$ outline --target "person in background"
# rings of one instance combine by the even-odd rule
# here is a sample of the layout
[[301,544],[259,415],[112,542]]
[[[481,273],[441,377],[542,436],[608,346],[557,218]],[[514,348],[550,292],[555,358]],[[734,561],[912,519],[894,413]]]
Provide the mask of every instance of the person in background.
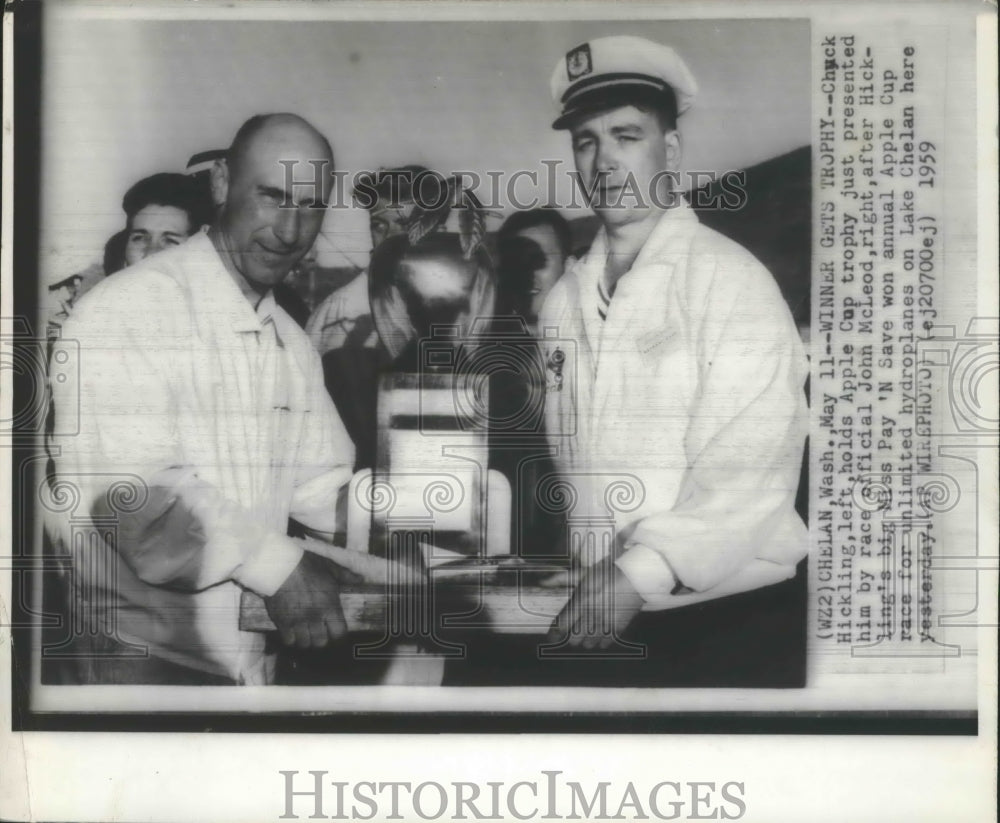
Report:
[[[314,310],[305,328],[316,349],[323,355],[334,349],[372,349],[376,347],[377,337],[369,299],[369,273],[365,270],[326,297]],[[385,240],[405,233],[416,204],[413,192],[414,185],[433,173],[420,165],[407,165],[401,167],[382,170],[360,180],[354,194],[356,202],[368,211],[370,233],[373,252]]]
[[419,372],[419,340],[428,338],[435,325],[459,326],[461,337],[470,333],[473,319],[493,315],[496,276],[493,262],[480,236],[472,253],[466,258],[460,236],[443,230],[445,217],[425,216],[435,226],[412,242],[408,233],[392,228],[373,251],[369,269],[344,289],[352,289],[360,281],[366,292],[340,304],[343,315],[336,343],[322,357],[326,385],[356,445],[357,470],[375,465],[377,436],[376,413],[379,378],[386,372]]
[[159,173],[143,179],[132,186],[124,196],[122,206],[126,216],[126,238],[123,260],[126,267],[136,264],[150,255],[168,248],[179,245],[212,221],[212,211],[196,184],[186,175],[174,173]]
[[[380,455],[378,449],[387,447],[390,432],[379,425],[380,381],[388,375],[424,373],[420,342],[430,337],[434,326],[456,326],[459,335],[452,342],[453,367],[476,346],[471,333],[474,319],[492,314],[496,277],[491,259],[482,241],[485,233],[477,232],[472,236],[442,231],[445,214],[424,214],[419,238],[411,239],[409,232],[394,232],[375,247],[365,276],[358,278],[367,285],[362,309],[373,330],[370,345],[363,327],[355,318],[338,345],[321,356],[325,383],[356,449],[355,471],[380,468],[414,458],[405,451]],[[391,675],[377,675],[380,682],[413,683],[438,682],[444,670],[444,658],[428,652],[421,644],[402,643],[390,668]],[[330,682],[330,659],[309,661],[307,657],[300,662],[297,676],[308,682]],[[437,532],[436,543],[447,550],[457,548],[443,532]]]
[[531,327],[535,326],[544,300],[551,288],[562,276],[570,256],[571,237],[569,224],[555,208],[539,208],[515,212],[504,222],[497,235],[497,247],[499,274],[498,293],[498,314],[515,314],[524,317]]
[[[546,296],[563,274],[570,255],[570,226],[554,207],[514,212],[501,226],[496,241],[498,265],[497,316],[493,322],[494,333],[508,345],[518,345],[520,357],[513,359],[509,368],[495,370],[490,383],[491,416],[496,421],[518,421],[516,428],[491,429],[491,465],[508,478],[517,504],[514,508],[512,530],[520,554],[531,556],[552,554],[562,525],[537,503],[536,492],[555,470],[544,434],[545,369],[537,343],[539,311]],[[523,366],[530,358],[533,368]]]
[[212,187],[211,180],[213,170],[217,162],[224,161],[227,153],[227,149],[214,149],[196,153],[190,157],[185,168],[184,174],[195,182],[208,202],[212,204]]
[[50,347],[52,342],[61,336],[63,326],[78,299],[108,275],[107,265],[118,265],[124,252],[125,230],[114,234],[105,245],[105,253],[102,263],[95,263],[82,270],[48,285],[45,311],[46,336]]
[[128,238],[128,230],[124,229],[111,236],[105,244],[102,259],[102,267],[105,275],[114,273],[126,267],[125,260],[125,251]]
[[[292,113],[254,116],[239,129],[227,154],[212,170],[212,190],[219,207],[209,231],[137,263],[123,274],[107,278],[82,299],[67,322],[65,333],[79,345],[82,367],[63,382],[50,382],[56,417],[79,418],[75,433],[55,436],[57,478],[76,484],[81,510],[99,521],[116,516],[115,540],[89,548],[72,570],[73,588],[88,620],[107,604],[116,620],[115,634],[79,636],[79,683],[174,685],[262,684],[274,681],[275,656],[262,635],[239,630],[239,595],[244,589],[260,594],[285,644],[299,648],[318,648],[342,637],[347,632],[339,596],[343,581],[358,578],[309,549],[311,537],[331,539],[345,528],[338,502],[351,476],[354,448],[323,385],[320,361],[304,333],[274,301],[273,288],[314,245],[330,194],[332,153],[329,142],[306,121]],[[320,163],[316,186],[287,190],[282,159],[307,167]],[[285,534],[290,517],[302,525],[310,539],[295,539]],[[135,496],[117,494],[122,483],[132,488]],[[67,546],[71,522],[62,531]]]
[[[155,253],[178,245],[203,228],[211,221],[211,208],[197,185],[185,175],[173,173],[159,173],[142,179],[129,188],[121,203],[126,216],[125,228],[111,236],[105,244],[101,263],[50,287],[50,297],[56,301],[47,321],[48,357],[55,340],[62,336],[62,330],[76,303],[93,288],[108,276],[136,263]],[[46,474],[49,483],[54,481],[54,462],[51,455],[54,409],[47,394],[48,406],[45,417],[45,440],[48,456]],[[49,538],[55,540],[56,536],[48,529]]]
[[[638,37],[605,37],[577,46],[558,61],[551,79],[551,95],[561,111],[552,128],[568,130],[579,178],[602,225],[587,254],[553,287],[544,304],[540,325],[557,330],[557,337],[541,340],[551,385],[546,394],[546,425],[561,476],[578,491],[574,516],[614,517],[615,541],[606,552],[580,556],[581,575],[570,600],[553,625],[549,641],[575,654],[597,653],[577,666],[557,667],[569,682],[653,685],[796,686],[805,682],[805,622],[801,562],[808,551],[808,533],[794,506],[808,422],[804,385],[809,368],[792,318],[772,275],[744,248],[700,224],[675,182],[682,154],[677,122],[697,94],[694,78],[674,49]],[[635,654],[632,661],[599,659],[610,651]],[[618,481],[627,484],[633,497],[611,495]]]
[[101,263],[50,286],[53,309],[48,318],[48,339],[55,338],[76,302],[105,277],[142,260],[149,255],[180,244],[212,221],[211,200],[206,201],[199,187],[183,174],[164,172],[141,179],[130,187],[123,198],[122,207],[126,217],[125,227],[106,242]]

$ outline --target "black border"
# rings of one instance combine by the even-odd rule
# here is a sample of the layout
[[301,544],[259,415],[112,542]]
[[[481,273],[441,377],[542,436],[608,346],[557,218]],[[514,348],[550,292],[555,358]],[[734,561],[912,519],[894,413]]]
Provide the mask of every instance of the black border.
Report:
[[[826,712],[554,713],[462,713],[458,712],[249,714],[152,713],[148,714],[42,713],[30,710],[32,631],[24,627],[13,629],[12,668],[12,732],[152,732],[433,734],[438,733],[537,733],[867,735],[978,735],[978,712],[919,712],[873,711]],[[4,14],[14,14],[14,129],[15,145],[13,178],[14,222],[13,271],[14,314],[33,324],[38,316],[41,115],[42,97],[43,10],[41,0],[8,0]],[[12,546],[30,546],[34,511],[32,493],[12,483],[12,516],[12,542]],[[11,471],[36,457],[35,431],[16,431]],[[14,409],[19,408],[18,401],[35,391],[31,374],[14,374],[13,385]],[[19,598],[10,598],[15,625],[28,617]],[[33,573],[27,565],[22,572],[31,586]]]
[[418,734],[518,733],[601,734],[716,734],[976,736],[979,730],[977,714],[944,716],[939,713],[904,713],[888,712],[784,713],[701,712],[678,714],[644,713],[578,713],[514,714],[438,712],[394,714],[319,713],[255,715],[87,714],[47,715],[31,714],[31,731],[105,732],[193,732],[322,734],[327,733]]
[[[13,231],[13,268],[9,282],[13,292],[15,349],[44,344],[44,329],[34,328],[39,312],[37,286],[39,282],[41,93],[42,71],[42,5],[40,0],[11,0],[4,5],[4,15],[13,15],[13,72],[14,158],[12,179]],[[30,466],[36,455],[34,421],[30,419],[24,427],[15,426],[11,455],[11,545],[0,550],[12,558],[12,585],[23,581],[22,591],[31,591],[34,575],[30,565],[32,557],[32,541],[34,472],[29,472],[29,489],[22,488],[17,482],[22,464]],[[23,626],[28,620],[21,597],[8,596],[13,621],[11,658],[12,728],[17,731],[30,729],[31,630]],[[26,408],[37,389],[32,374],[14,370],[12,384],[13,410]],[[18,403],[29,397],[27,406]]]

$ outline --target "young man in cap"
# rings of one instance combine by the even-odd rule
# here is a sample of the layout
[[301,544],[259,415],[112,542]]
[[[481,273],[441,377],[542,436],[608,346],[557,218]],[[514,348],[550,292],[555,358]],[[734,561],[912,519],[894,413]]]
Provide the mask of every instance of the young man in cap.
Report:
[[[613,517],[615,541],[609,552],[586,567],[549,635],[558,652],[623,652],[608,682],[656,685],[800,685],[803,675],[804,613],[798,616],[799,590],[791,581],[807,550],[807,531],[793,508],[807,427],[806,360],[792,318],[770,273],[743,248],[700,224],[676,185],[682,146],[675,120],[692,105],[697,84],[674,49],[636,37],[606,37],[573,48],[556,66],[550,87],[561,112],[553,126],[570,132],[577,172],[603,225],[588,253],[556,284],[545,303],[540,324],[550,376],[546,400],[547,427],[561,476],[577,489],[575,516]],[[629,640],[645,645],[645,665],[629,664]],[[573,677],[600,680],[601,664],[575,667]],[[631,497],[613,494],[616,483],[626,483]]]

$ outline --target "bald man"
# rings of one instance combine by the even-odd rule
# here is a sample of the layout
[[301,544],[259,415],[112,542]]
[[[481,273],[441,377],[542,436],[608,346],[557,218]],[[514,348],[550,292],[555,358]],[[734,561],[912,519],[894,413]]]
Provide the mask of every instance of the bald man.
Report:
[[[67,531],[89,517],[101,540],[91,539],[72,560],[73,599],[83,620],[101,626],[100,634],[75,637],[80,683],[255,684],[273,682],[274,661],[261,636],[238,629],[238,605],[243,589],[260,593],[285,643],[301,648],[323,647],[346,633],[338,590],[351,573],[307,550],[311,541],[344,532],[337,500],[350,477],[355,450],[324,387],[320,360],[301,328],[274,302],[272,290],[313,245],[332,186],[332,152],[328,141],[303,119],[288,113],[254,117],[243,125],[211,175],[218,216],[210,230],[104,281],[81,300],[63,335],[80,345],[80,369],[68,380],[52,385],[57,418],[79,416],[79,434],[58,438],[57,477],[79,489],[79,502]],[[289,517],[302,525],[311,538],[295,539],[286,536]]]

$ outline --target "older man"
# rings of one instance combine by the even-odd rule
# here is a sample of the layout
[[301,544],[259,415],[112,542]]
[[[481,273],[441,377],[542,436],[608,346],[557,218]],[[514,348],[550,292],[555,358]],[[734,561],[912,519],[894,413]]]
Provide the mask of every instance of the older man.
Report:
[[[578,488],[578,515],[613,518],[616,541],[604,558],[580,558],[590,565],[550,635],[566,649],[632,651],[623,640],[644,643],[653,683],[795,685],[803,674],[783,661],[805,659],[792,648],[804,635],[804,619],[789,583],[807,550],[807,530],[793,508],[807,426],[804,386],[808,366],[793,322],[771,275],[743,248],[701,225],[676,186],[682,148],[676,120],[691,104],[697,87],[686,65],[672,49],[639,37],[606,37],[580,45],[558,62],[550,86],[561,112],[553,127],[569,131],[577,172],[603,225],[588,253],[555,285],[545,304],[540,326],[557,329],[559,339],[544,339],[550,379],[546,399],[547,425],[562,476]],[[615,484],[629,484],[631,496],[614,496]],[[631,679],[627,665],[612,676],[620,683]]]
[[[109,278],[84,297],[65,326],[64,336],[80,343],[79,378],[52,384],[57,416],[79,413],[79,434],[56,438],[58,478],[79,488],[81,511],[98,524],[114,523],[112,536],[74,555],[73,582],[77,602],[92,615],[109,602],[113,630],[79,640],[83,683],[270,683],[274,666],[262,636],[238,630],[238,606],[242,589],[260,593],[286,644],[317,648],[345,634],[338,587],[348,573],[307,549],[308,541],[286,537],[289,516],[318,536],[343,531],[336,500],[350,476],[354,448],[325,390],[320,362],[303,331],[275,304],[272,290],[315,242],[330,191],[332,154],[328,141],[303,119],[289,113],[253,117],[240,128],[225,159],[212,170],[213,195],[220,207],[211,230],[132,266],[127,276]],[[121,501],[115,489],[132,489]],[[287,175],[288,161],[294,161],[292,180]]]

